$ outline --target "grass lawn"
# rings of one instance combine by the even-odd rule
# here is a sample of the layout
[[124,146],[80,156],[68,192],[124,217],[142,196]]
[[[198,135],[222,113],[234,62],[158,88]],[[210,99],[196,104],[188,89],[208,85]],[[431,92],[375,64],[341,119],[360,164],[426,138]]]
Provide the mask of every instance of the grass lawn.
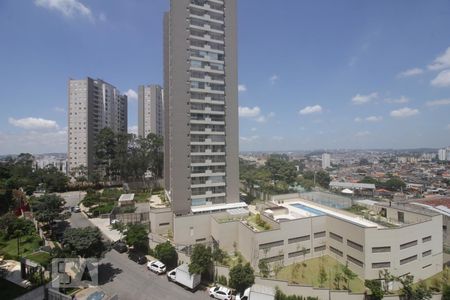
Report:
[[[447,278],[446,283],[449,284],[450,284],[450,270],[448,269],[446,269],[435,275],[424,280],[422,281],[428,286],[426,287],[432,288],[436,290],[441,290],[443,285],[445,282],[445,277],[446,277]],[[446,276],[445,276],[444,275],[445,271],[447,273]],[[417,285],[418,283],[414,284]]]
[[[39,244],[41,240],[37,235],[31,235],[29,236],[25,236],[20,238],[20,255],[25,256],[29,255],[36,251],[39,247]],[[0,253],[7,254],[13,256],[17,256],[17,239],[14,239],[8,240],[0,240]]]
[[258,225],[256,222],[256,215],[254,214],[252,215],[247,218],[247,222],[258,231],[266,231],[267,229],[262,226]]
[[14,299],[19,296],[26,293],[28,290],[4,279],[0,278],[0,299],[5,300]]
[[[335,274],[339,271],[342,273],[341,269],[343,265],[333,258],[329,256],[322,256],[324,257],[305,260],[306,267],[302,265],[301,257],[298,263],[284,267],[277,273],[276,279],[284,280],[301,284],[311,285],[315,287],[319,287],[319,275],[320,267],[322,264],[327,274],[327,280],[324,282],[323,287],[328,288],[335,288],[334,283]],[[352,292],[365,292],[364,281],[357,277],[350,282],[349,287]],[[342,280],[339,288],[343,289],[344,283]]]
[[151,195],[151,193],[147,192],[138,192],[140,193],[135,193],[134,200],[137,202],[148,202]]
[[42,265],[42,266],[46,266],[50,264],[51,260],[51,257],[49,253],[40,251],[42,252],[36,252],[25,257],[27,258]]

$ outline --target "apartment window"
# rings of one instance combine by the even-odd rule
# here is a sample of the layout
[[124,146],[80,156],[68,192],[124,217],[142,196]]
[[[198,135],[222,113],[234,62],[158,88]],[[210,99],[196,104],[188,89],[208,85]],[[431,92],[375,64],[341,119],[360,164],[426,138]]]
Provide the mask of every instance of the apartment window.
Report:
[[314,233],[314,238],[318,238],[325,237],[326,232],[324,231],[320,231],[322,232],[318,232]]
[[306,236],[295,237],[297,238],[292,238],[288,239],[288,244],[296,243],[299,242],[306,241],[310,240],[310,235],[304,235]]
[[417,240],[416,240],[406,243],[400,245],[400,250],[406,249],[417,245]]
[[428,264],[424,266],[421,268],[424,269],[429,267],[433,264]]
[[430,250],[428,250],[422,253],[422,257],[425,257],[431,255],[432,251]]
[[282,240],[277,241],[268,243],[260,244],[259,247],[260,250],[267,249],[274,247],[280,246],[284,245],[284,241]]
[[318,246],[314,248],[314,252],[320,252],[326,250],[326,246],[324,245],[320,246]]
[[431,235],[423,238],[422,237],[422,241],[423,243],[431,241],[432,237]]
[[342,257],[343,256],[343,252],[331,246],[329,246],[330,251]]
[[404,223],[404,212],[397,212],[398,217],[398,221]]
[[361,261],[351,256],[347,255],[347,260],[361,267],[363,267],[364,263]]
[[331,238],[337,241],[342,242],[343,240],[342,236],[336,234],[331,232],[329,232],[329,234],[330,238]]
[[411,262],[415,260],[417,260],[417,255],[413,255],[413,256],[408,257],[401,260],[400,261],[400,265],[401,265]]
[[363,246],[359,244],[347,239],[347,245],[359,251],[363,252]]
[[259,261],[265,261],[263,262],[269,263],[282,260],[284,259],[284,255],[279,255],[275,256],[262,259]]
[[168,222],[164,223],[160,223],[159,226],[166,226],[171,224]]
[[289,253],[288,252],[288,257],[291,258],[305,255],[310,253],[310,249],[305,249],[303,250],[297,251]]
[[199,238],[201,239],[196,239],[196,243],[201,242],[207,241],[206,240],[206,238]]
[[391,262],[378,262],[376,263],[372,263],[372,267],[373,269],[384,268],[389,268],[391,264],[389,263]]

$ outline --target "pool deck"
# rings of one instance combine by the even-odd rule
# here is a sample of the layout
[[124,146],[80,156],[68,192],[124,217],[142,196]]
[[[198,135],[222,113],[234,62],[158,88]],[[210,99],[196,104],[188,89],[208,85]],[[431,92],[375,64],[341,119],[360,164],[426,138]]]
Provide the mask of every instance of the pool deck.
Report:
[[[278,204],[289,210],[289,217],[285,216],[282,218],[288,219],[292,219],[305,218],[323,215],[327,215],[335,217],[339,219],[344,220],[364,227],[368,227],[385,228],[381,225],[366,219],[360,216],[329,207],[322,206],[306,200],[299,198],[290,199],[284,200],[282,204]],[[277,216],[277,219],[282,217],[282,216]]]

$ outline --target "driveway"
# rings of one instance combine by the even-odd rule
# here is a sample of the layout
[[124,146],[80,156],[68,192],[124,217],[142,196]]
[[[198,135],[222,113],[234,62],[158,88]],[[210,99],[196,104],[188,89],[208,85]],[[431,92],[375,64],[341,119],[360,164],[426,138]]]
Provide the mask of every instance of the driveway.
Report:
[[[199,290],[193,293],[174,283],[168,281],[166,275],[159,276],[147,270],[146,265],[140,265],[130,260],[126,253],[121,254],[111,249],[99,263],[99,286],[109,295],[118,295],[119,299],[141,300],[164,299],[168,300],[181,299],[210,299],[206,291]],[[96,227],[83,213],[72,213],[69,220],[70,226],[76,228],[89,227]],[[68,192],[60,195],[67,201],[67,205],[74,206],[78,204],[80,198],[78,192]]]

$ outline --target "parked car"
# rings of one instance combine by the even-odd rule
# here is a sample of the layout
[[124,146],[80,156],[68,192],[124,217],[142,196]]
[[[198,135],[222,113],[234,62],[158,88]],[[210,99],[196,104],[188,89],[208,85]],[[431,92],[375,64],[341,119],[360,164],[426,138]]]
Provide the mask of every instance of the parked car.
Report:
[[72,212],[77,213],[81,212],[81,210],[79,206],[75,206],[72,208]]
[[224,300],[231,300],[232,298],[232,292],[229,288],[221,286],[214,286],[209,289],[209,293],[210,297],[217,299]]
[[167,277],[169,281],[175,282],[176,280],[176,273],[177,269],[176,268],[167,273]]
[[128,251],[128,248],[125,242],[118,240],[120,241],[116,241],[113,245],[113,249],[120,253],[124,253]]
[[147,263],[147,268],[152,271],[158,274],[163,274],[166,272],[166,268],[165,264],[157,260],[155,260]]
[[133,260],[134,261],[139,264],[144,264],[148,261],[145,255],[145,254],[133,251],[130,251],[128,255],[129,259]]

